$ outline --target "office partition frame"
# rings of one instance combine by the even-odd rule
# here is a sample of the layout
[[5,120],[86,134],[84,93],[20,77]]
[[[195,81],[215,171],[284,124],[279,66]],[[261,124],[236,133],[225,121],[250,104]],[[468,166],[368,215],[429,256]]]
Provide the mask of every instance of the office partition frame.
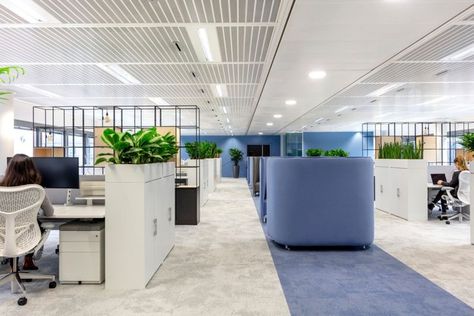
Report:
[[454,158],[458,155],[462,155],[466,156],[468,160],[472,160],[472,153],[467,153],[459,143],[460,138],[463,134],[474,132],[474,122],[470,121],[463,121],[461,122],[367,122],[362,124],[362,150],[363,156],[369,156],[377,159],[378,148],[381,144],[389,142],[412,143],[416,146],[423,144],[424,159],[431,165],[448,165],[453,163]]
[[[116,130],[136,132],[141,129],[153,127],[170,129],[178,139],[182,135],[192,136],[196,142],[200,142],[200,108],[195,105],[143,105],[127,106],[33,106],[33,145],[35,149],[41,148],[49,149],[48,154],[53,157],[58,155],[57,149],[63,148],[63,157],[78,157],[80,161],[80,175],[104,175],[104,166],[95,166],[93,161],[97,150],[109,148],[105,145],[97,145],[98,131],[105,128],[112,128]],[[194,166],[185,166],[181,164],[180,158],[185,146],[177,139],[179,151],[176,161],[176,176],[183,174],[187,168],[196,168],[196,182],[199,187],[200,161]]]

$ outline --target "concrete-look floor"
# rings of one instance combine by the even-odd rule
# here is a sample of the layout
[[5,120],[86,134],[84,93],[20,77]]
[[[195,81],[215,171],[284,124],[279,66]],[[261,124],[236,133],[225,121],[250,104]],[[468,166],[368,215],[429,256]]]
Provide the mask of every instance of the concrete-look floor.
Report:
[[470,242],[470,227],[469,222],[460,223],[452,220],[451,225],[447,225],[443,222],[435,220],[426,222],[409,222],[380,211],[376,211],[375,244],[405,264],[464,302],[474,308],[474,247]]
[[[204,207],[201,208],[201,223],[197,226],[176,226],[176,246],[148,285],[146,290],[128,291],[107,291],[103,286],[85,285],[60,285],[54,290],[47,289],[47,283],[38,282],[27,284],[28,296],[28,304],[22,307],[16,306],[16,297],[11,295],[6,286],[0,287],[0,315],[141,315],[145,314],[154,315],[289,315],[289,311],[267,243],[245,180],[223,179]],[[44,257],[37,263],[41,268],[49,267],[50,272],[57,272],[57,257],[52,252],[58,238],[50,238]]]

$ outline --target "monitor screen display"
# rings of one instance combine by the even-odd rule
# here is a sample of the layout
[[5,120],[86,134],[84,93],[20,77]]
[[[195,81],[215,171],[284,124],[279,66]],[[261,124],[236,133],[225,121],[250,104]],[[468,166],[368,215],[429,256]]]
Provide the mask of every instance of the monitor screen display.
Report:
[[[70,157],[65,158],[59,157],[32,157],[32,159],[40,173],[42,178],[42,182],[41,185],[45,188],[72,189],[79,189],[79,159]],[[8,161],[9,162],[11,158],[9,156]]]

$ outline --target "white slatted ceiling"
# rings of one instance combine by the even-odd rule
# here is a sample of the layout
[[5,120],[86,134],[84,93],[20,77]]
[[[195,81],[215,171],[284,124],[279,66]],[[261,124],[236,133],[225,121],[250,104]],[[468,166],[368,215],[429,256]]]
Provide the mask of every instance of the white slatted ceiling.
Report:
[[24,23],[25,21],[23,19],[12,12],[11,12],[2,6],[0,4],[0,23],[3,24],[9,24]]
[[[0,64],[24,64],[28,74],[18,79],[15,84],[32,84],[41,89],[58,94],[63,98],[47,98],[13,86],[8,87],[18,92],[17,96],[27,101],[45,105],[145,105],[153,104],[148,97],[160,97],[171,104],[197,104],[201,109],[202,117],[215,123],[222,132],[222,127],[229,116],[234,131],[245,130],[257,101],[258,88],[264,77],[263,71],[271,59],[273,52],[269,52],[269,45],[276,40],[273,34],[276,26],[284,20],[277,20],[282,0],[50,0],[34,0],[63,24],[77,24],[34,27],[1,27],[0,40],[11,43],[8,49],[0,51]],[[199,61],[189,36],[186,23],[215,23],[223,62],[205,63]],[[96,66],[97,62],[118,64],[143,84],[140,85],[125,85]],[[26,23],[0,5],[0,23]],[[228,92],[228,98],[216,98],[212,92],[211,84],[225,84]],[[228,114],[223,114],[222,105],[227,108]],[[181,51],[177,50],[174,41],[179,43]]]
[[276,22],[280,0],[159,0],[123,0],[119,1],[101,0],[70,0],[66,1],[54,0],[36,0],[40,5],[63,23],[223,23],[250,22]]
[[[454,25],[432,39],[410,52],[400,58],[399,60],[412,61],[437,61],[457,51],[474,43],[474,25]],[[467,59],[473,60],[473,57]]]
[[[169,98],[183,98],[183,97],[207,100],[215,98],[213,97],[210,87],[203,87],[204,94],[198,86],[174,85],[82,85],[50,85],[45,90],[55,93],[63,97],[75,97],[79,98],[82,96],[120,97],[135,97],[139,98],[150,97],[161,97],[166,100]],[[253,98],[256,93],[256,86],[246,86],[241,90],[241,86],[231,85],[227,85],[228,95],[235,98]],[[19,89],[13,85],[9,87],[15,91]]]
[[432,62],[426,63],[416,63],[400,64],[396,63],[388,65],[378,72],[366,78],[363,82],[404,82],[437,81],[474,81],[474,63],[454,63]]
[[0,60],[4,63],[45,63],[49,62],[62,63],[104,63],[151,62],[198,62],[197,57],[192,49],[185,49],[180,53],[173,47],[172,42],[177,41],[184,43],[190,43],[186,30],[181,27],[143,27],[137,28],[116,27],[112,28],[40,28],[18,29],[2,29],[0,33],[0,41],[9,42],[9,49],[0,50]]
[[[182,64],[170,65],[155,64],[151,65],[123,65],[122,67],[136,78],[142,83],[171,84],[169,83],[182,84],[228,84],[237,83],[256,84],[260,82],[263,68],[263,64],[202,64],[186,65]],[[195,77],[191,74],[193,73],[197,76]]]
[[[122,84],[119,80],[94,65],[67,64],[65,65],[19,65],[26,69],[25,75],[19,77],[15,82],[15,84],[82,84],[86,83],[105,84]],[[48,89],[46,86],[42,88]]]

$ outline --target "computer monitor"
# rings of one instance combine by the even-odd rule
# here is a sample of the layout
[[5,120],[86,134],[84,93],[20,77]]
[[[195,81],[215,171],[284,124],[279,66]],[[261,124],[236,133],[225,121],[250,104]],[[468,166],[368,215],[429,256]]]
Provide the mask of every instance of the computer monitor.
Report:
[[[32,159],[42,177],[42,181],[41,185],[45,188],[54,189],[79,189],[79,159],[72,157],[32,157]],[[12,159],[9,156],[7,163]]]

